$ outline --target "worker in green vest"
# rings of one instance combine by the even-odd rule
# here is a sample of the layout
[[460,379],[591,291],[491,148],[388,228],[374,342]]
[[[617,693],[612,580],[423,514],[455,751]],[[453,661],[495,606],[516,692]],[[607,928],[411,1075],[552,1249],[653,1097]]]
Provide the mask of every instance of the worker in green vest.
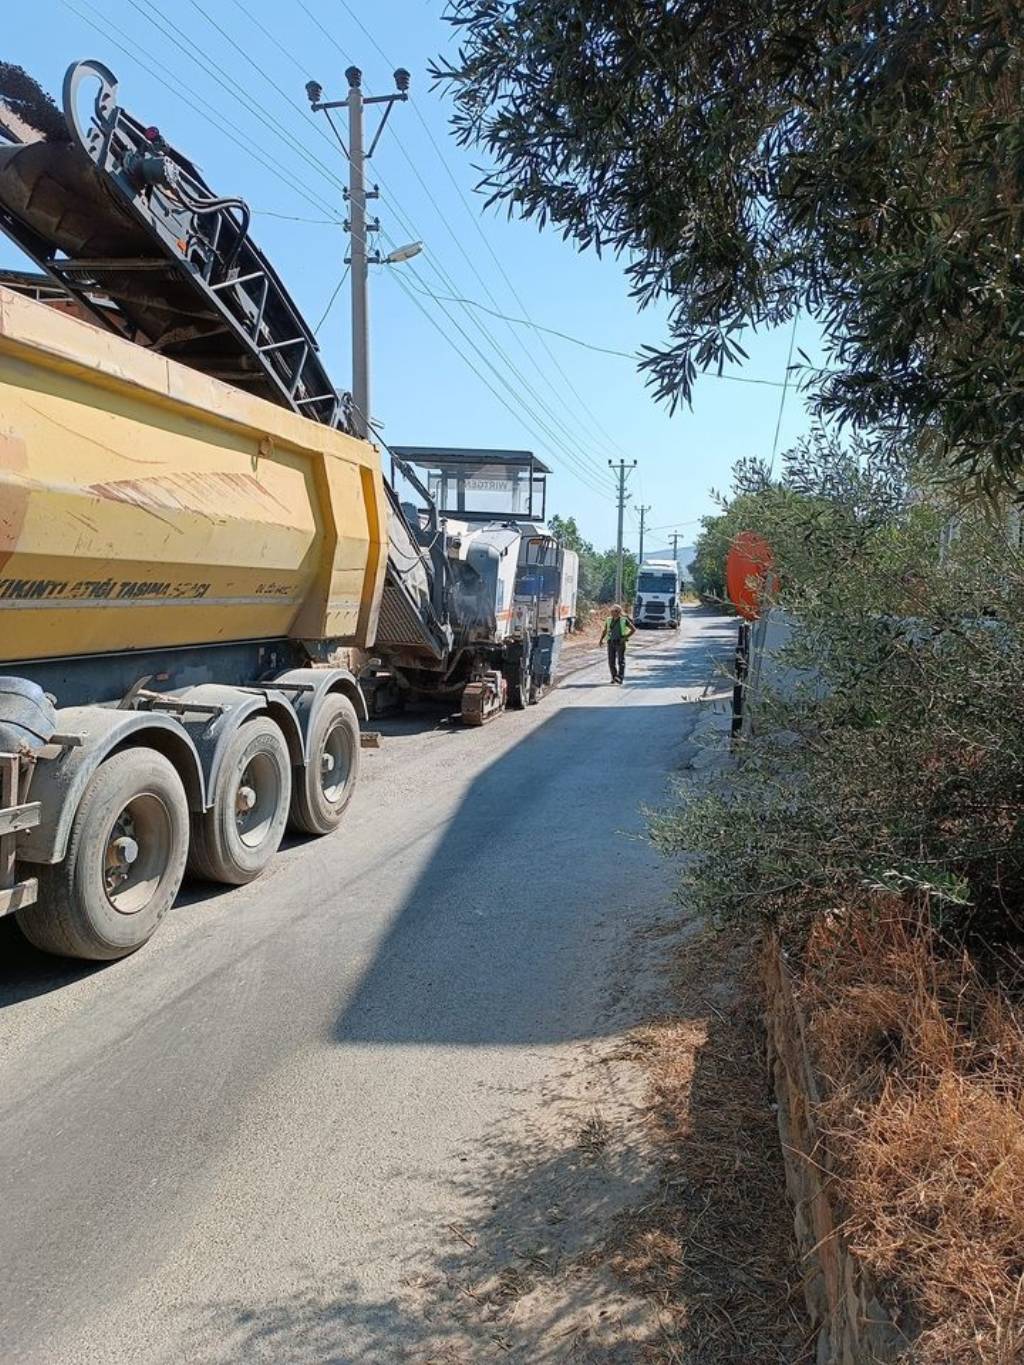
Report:
[[626,642],[637,631],[634,623],[624,612],[618,603],[611,607],[609,616],[605,621],[600,643],[607,641],[608,659],[612,683],[623,684],[625,664]]

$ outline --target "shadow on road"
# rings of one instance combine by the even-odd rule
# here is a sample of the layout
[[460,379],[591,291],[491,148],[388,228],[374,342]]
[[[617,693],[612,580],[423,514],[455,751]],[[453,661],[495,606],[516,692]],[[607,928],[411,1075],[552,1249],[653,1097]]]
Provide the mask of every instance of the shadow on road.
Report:
[[638,898],[663,895],[656,879],[663,866],[646,841],[642,806],[662,800],[667,778],[687,755],[685,741],[697,709],[670,699],[682,688],[703,685],[710,672],[709,647],[718,653],[730,631],[688,639],[637,661],[638,683],[614,691],[614,704],[598,705],[595,692],[581,693],[580,704],[559,709],[474,779],[335,1028],[338,1043],[517,1045],[592,1036],[601,1014],[600,987],[590,974],[597,939],[616,944]]
[[[615,918],[658,863],[644,841],[640,803],[658,801],[687,730],[687,711],[672,694],[707,680],[710,651],[732,637],[729,625],[633,659],[636,674],[608,707],[592,704],[591,682],[563,682],[560,690],[580,688],[580,704],[555,711],[475,779],[334,1031],[338,1042],[462,1042],[482,1045],[577,1037],[593,1027],[595,986],[584,973],[592,935],[616,936]],[[0,920],[0,1010],[86,978],[109,965],[54,959],[28,946],[10,918]],[[370,723],[391,738],[444,727],[449,711],[420,705],[406,714]],[[391,825],[380,834],[383,859],[406,857],[422,836]],[[185,882],[178,905],[211,901],[231,890],[199,882]],[[306,841],[289,837],[286,850]]]
[[58,958],[40,952],[29,944],[21,934],[12,916],[0,918],[0,1010],[61,988],[90,976],[110,964]]
[[408,703],[402,710],[390,715],[372,718],[363,725],[362,729],[376,731],[386,738],[412,736],[435,731],[445,731],[457,726],[462,722],[457,708],[450,702],[417,701]]
[[[711,669],[708,655],[713,654],[723,666],[730,662],[730,652],[735,645],[736,629],[734,623],[722,619],[714,629],[705,629],[700,636],[700,650],[691,649],[670,632],[651,638],[646,631],[634,638],[627,650],[625,687],[690,689],[703,686],[708,680]],[[604,676],[597,680],[588,678],[575,681],[570,677],[560,685],[566,690],[582,690],[611,686],[608,678],[604,646],[590,662],[600,663]],[[663,646],[655,650],[649,648],[652,643]]]
[[375,1297],[356,1267],[333,1282],[308,1274],[292,1294],[268,1301],[243,1296],[185,1307],[187,1330],[167,1354],[166,1365],[185,1357],[198,1365],[323,1365],[392,1365],[400,1360],[442,1365],[486,1365],[505,1358],[543,1365],[572,1361],[587,1365],[636,1365],[643,1344],[654,1339],[653,1315],[642,1300],[627,1294],[603,1263],[610,1256],[616,1218],[651,1194],[651,1179],[638,1152],[618,1145],[604,1152],[593,1151],[582,1128],[573,1134],[513,1142],[497,1133],[471,1156],[471,1164],[487,1172],[487,1179],[459,1182],[453,1191],[467,1211],[456,1224],[437,1224],[433,1252],[408,1262],[399,1294]]

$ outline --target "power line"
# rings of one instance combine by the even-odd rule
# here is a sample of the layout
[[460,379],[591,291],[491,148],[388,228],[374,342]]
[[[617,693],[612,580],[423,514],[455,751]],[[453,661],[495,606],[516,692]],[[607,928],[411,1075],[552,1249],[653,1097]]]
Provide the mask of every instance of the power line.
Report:
[[[480,333],[486,345],[492,348],[503,363],[515,376],[536,407],[546,415],[546,421],[530,408],[531,415],[544,426],[555,445],[561,449],[563,456],[580,468],[588,470],[592,478],[602,479],[603,473],[578,445],[577,439],[567,423],[555,414],[547,403],[533,387],[497,340],[468,310],[466,316]],[[391,212],[401,227],[413,237],[419,239],[423,235],[409,220],[395,198],[389,198]],[[421,283],[419,292],[439,303],[448,319],[459,326],[436,292],[428,287],[419,275],[410,267],[407,272]],[[445,267],[428,254],[425,261],[448,289],[454,289],[455,285]],[[559,438],[547,423],[551,423],[562,431],[563,437]],[[387,234],[383,234],[392,245],[398,245]],[[472,343],[464,330],[460,326],[459,331]],[[610,489],[606,487],[604,495],[611,496]],[[518,400],[526,405],[521,396]],[[501,377],[502,384],[507,382]]]
[[[526,378],[502,346],[485,328],[481,328],[471,314],[467,314],[468,320],[476,326],[484,339],[493,349],[504,364],[515,377],[532,403],[547,415],[549,421],[565,435],[569,436],[573,444],[568,445],[553,432],[549,432],[556,445],[562,446],[567,457],[602,483],[606,483],[603,471],[595,470],[593,460],[577,452],[575,440],[566,422],[554,414]],[[448,318],[453,316],[445,305],[445,298],[428,287],[416,270],[410,270],[408,283],[420,293],[437,303]],[[435,266],[436,272],[443,277],[443,268]],[[605,491],[610,496],[610,489],[606,484]]]
[[[300,62],[290,50],[282,45],[280,41],[255,14],[246,9],[241,0],[231,0],[248,24],[254,24],[267,39],[277,54],[284,56],[304,80],[310,76],[310,67]],[[312,22],[333,42],[334,40],[316,17],[301,0],[297,0],[303,11]],[[317,122],[310,123],[303,117],[304,127],[312,127],[333,151],[333,143]],[[304,108],[272,82],[289,104],[303,115],[307,112]],[[326,110],[327,118],[347,157],[348,153],[335,127],[329,110]],[[345,60],[350,60],[344,50],[334,43]],[[229,39],[233,48],[238,46],[237,40]],[[262,75],[262,68],[257,68]]]
[[296,0],[299,6],[308,17],[335,48],[346,62],[351,65],[355,64],[351,56],[337,41],[333,35],[316,16],[312,13],[303,0]]
[[776,456],[789,382],[795,339],[797,322],[799,314],[797,310],[794,314],[790,336],[787,360],[772,447],[770,466],[770,472],[773,471]]
[[[428,255],[427,262],[442,281],[443,287],[451,291],[450,299],[460,303],[466,315],[488,343],[515,374],[525,390],[531,394],[536,404],[546,410],[551,421],[562,430],[565,439],[577,449],[578,457],[599,479],[604,473],[583,447],[572,427],[573,418],[567,413],[563,417],[556,414],[549,402],[537,390],[513,361],[499,341],[470,311],[461,304],[455,284],[446,268]],[[479,273],[458,241],[453,229],[438,208],[439,215],[458,246],[471,270],[480,278]],[[404,215],[394,198],[389,195],[388,200],[393,213],[401,219]],[[525,355],[546,379],[529,349],[523,346]],[[439,303],[441,297],[434,291],[427,290],[428,295]],[[410,230],[414,236],[423,237],[414,226]],[[411,160],[399,141],[398,145],[406,159]],[[425,183],[416,171],[421,184]]]
[[[606,497],[611,497],[611,491],[606,483],[597,483],[591,464],[584,462],[576,452],[564,443],[549,423],[564,427],[550,412],[500,345],[484,331],[484,336],[520,383],[525,394],[529,395],[530,402],[512,386],[502,373],[480,352],[479,357],[495,375],[498,380],[522,405],[525,410],[546,432],[551,445],[545,447],[553,454],[553,448],[560,450],[562,455],[572,466],[571,470],[595,491]],[[439,304],[441,310],[469,344],[474,344],[468,333],[445,305],[443,299],[428,288],[412,267],[397,275],[408,293],[411,289]],[[413,278],[419,282],[419,289],[411,283]],[[391,238],[384,234],[389,243]]]
[[342,6],[357,25],[381,57],[390,65],[392,60],[377,41],[372,33],[356,14],[345,0],[340,0]]
[[704,518],[697,518],[675,523],[664,524],[654,527],[647,528],[649,533],[662,530],[669,530],[675,528],[699,524]]
[[[477,367],[472,360],[449,335],[435,317],[420,301],[415,292],[409,289],[402,273],[396,273],[395,278],[401,288],[405,290],[410,300],[460,357],[467,366],[511,415],[518,421],[523,422],[522,413],[517,411],[512,405],[494,386],[486,376]],[[461,330],[457,322],[450,318],[457,330]],[[546,443],[541,440],[541,446],[546,449]],[[603,492],[593,488],[592,491]],[[577,474],[578,479],[583,476]]]
[[[299,155],[311,169],[317,171],[340,190],[344,189],[343,183],[328,166],[313,154],[276,118],[249,96],[242,86],[222,69],[213,67],[200,47],[169,18],[165,17],[150,0],[128,0],[129,4],[160,33],[174,44],[185,57],[216,81],[226,94],[265,124],[270,123],[269,131],[293,153]],[[194,7],[232,46],[276,90],[290,103],[287,96],[245,51],[241,44],[234,40],[202,10],[195,0],[190,0]],[[189,51],[184,43],[191,47],[198,56]]]
[[[271,85],[288,105],[303,116],[303,123],[306,124],[304,108],[296,101],[271,77],[261,65],[257,63],[239,43],[218,24],[196,0],[188,0],[193,8],[248,62],[251,67]],[[277,128],[282,129],[290,145],[302,146],[276,119],[272,119]],[[332,170],[317,158],[312,158],[323,173],[337,183]],[[231,81],[236,87],[238,82]]]
[[[476,300],[463,297],[438,296],[449,302],[456,302],[482,311],[500,319],[560,338],[582,348],[599,353],[636,361],[641,358],[638,352],[630,352],[598,345],[562,331],[539,324],[528,318],[520,318],[496,311]],[[708,377],[727,381],[784,389],[784,382],[755,377],[703,371],[701,377]]]
[[[463,310],[468,321],[478,330],[486,345],[491,348],[520,384],[524,395],[528,395],[532,403],[546,415],[548,421],[562,433],[561,437],[552,434],[555,444],[561,446],[566,456],[601,482],[605,481],[603,471],[596,467],[592,457],[587,455],[570,425],[572,418],[559,416],[533,386],[502,345],[470,311]],[[419,292],[437,303],[451,320],[452,315],[446,305],[446,298],[429,287],[415,269],[404,272],[419,283]],[[452,281],[443,265],[433,260],[428,253],[426,262],[447,288],[452,289]],[[391,201],[392,211],[399,223],[415,237],[421,236],[409,222],[396,203]],[[605,492],[610,496],[610,487]]]
[[[537,332],[555,336],[591,351],[636,361],[640,358],[638,354],[605,347],[586,341],[556,329],[537,324],[530,319],[512,316],[491,308],[479,301],[459,296],[446,296],[446,301],[460,304],[477,309],[499,319],[513,324],[531,328]],[[776,381],[761,381],[774,384]]]
[[[526,306],[509,276],[500,257],[481,226],[478,214],[474,213],[442,149],[417,103],[412,101],[413,110],[476,232],[521,311],[527,313]],[[541,334],[540,340],[549,359],[576,400],[587,424],[598,433],[598,441],[624,455],[620,447],[601,430],[590,414],[588,406]],[[342,6],[365,35],[379,54],[390,64],[390,59],[369,29],[345,0],[340,0]],[[497,301],[484,287],[496,309],[492,315],[507,322],[520,321],[509,318],[498,310]],[[532,322],[527,318],[524,325],[533,326]],[[534,328],[539,334],[548,329]]]
[[[612,495],[607,485],[597,482],[589,466],[583,463],[572,449],[565,446],[545,419],[489,358],[478,349],[477,354],[479,360],[520,406],[522,410],[547,436],[542,442],[543,448],[557,461],[562,458],[568,462],[567,471],[585,483],[593,492],[610,499]],[[463,339],[472,347],[474,342],[460,322],[442,302],[439,306],[442,312]],[[416,278],[414,269],[409,268],[394,275],[410,298],[415,298],[409,276]],[[505,361],[516,376],[523,378],[506,356]],[[417,293],[430,295],[430,291],[421,288]],[[501,356],[501,349],[493,343]]]
[[[573,460],[582,468],[587,462],[589,458],[581,447],[578,455],[574,451],[569,448],[575,441],[575,436],[571,429],[562,422],[555,413],[551,411],[540,397],[532,388],[521,373],[512,363],[510,359],[493,337],[488,333],[486,329],[481,327],[480,329],[486,342],[494,348],[505,363],[514,371],[527,392],[531,393],[536,403],[542,410],[546,412],[548,421],[561,428],[568,444],[564,444],[553,432],[551,434],[556,444],[562,448],[566,458]],[[289,98],[285,92],[273,81],[268,77],[259,65],[245,51],[241,44],[231,37],[221,26],[211,19],[197,2],[197,0],[190,0],[194,8],[207,19],[216,30],[227,40],[231,42],[233,46],[239,50],[244,58],[256,70],[258,74],[263,75],[271,86],[279,95],[287,101]],[[300,0],[300,4],[304,11],[309,17],[342,54],[346,59],[348,54],[338,45],[330,34],[313,14],[309,11],[305,5],[302,5]],[[448,275],[437,265],[431,263],[432,267],[445,282],[448,288],[455,289],[454,283]],[[292,144],[294,140],[287,130],[276,120],[272,120],[283,133],[286,144]],[[326,170],[318,158],[314,158],[315,164],[331,176],[334,184],[339,185],[341,182],[334,177],[333,173]],[[203,65],[203,61],[198,61],[194,58],[184,49],[180,43],[175,44],[198,65]],[[253,112],[253,103],[246,94],[244,97],[243,107],[249,107]],[[331,127],[334,133],[338,138],[343,150],[347,152],[335,126],[332,121]],[[600,471],[596,469],[591,460],[590,466],[597,477],[600,477]],[[197,47],[186,35],[183,35],[193,48]],[[263,27],[262,31],[269,37],[272,37],[267,29]],[[535,420],[539,420],[544,426],[544,421],[534,413]],[[229,79],[231,84],[240,89],[235,81]],[[397,214],[400,212],[396,203],[393,207]],[[416,172],[418,177],[427,189],[429,195],[429,189]],[[128,0],[137,8],[136,0]],[[403,148],[400,148],[407,159],[408,155]],[[236,94],[233,98],[240,99]],[[480,323],[474,323],[479,327]],[[326,133],[321,135],[326,137]],[[411,229],[415,234],[415,229]],[[231,94],[230,89],[227,93]],[[306,161],[309,162],[308,156]],[[413,166],[414,171],[417,169]]]
[[[155,71],[152,65],[135,54],[131,52],[102,28],[99,24],[94,22],[87,16],[83,15],[72,6],[68,4],[68,8],[80,18],[88,22],[105,36],[109,37],[111,41],[134,60],[140,61],[140,64],[158,79],[161,83],[165,85],[176,94],[185,89],[199,103],[207,109],[211,111],[215,125],[223,131],[222,120],[230,126],[238,129],[237,125],[231,123],[211,105],[183,82],[177,81],[173,86],[163,79],[159,72]],[[213,71],[208,63],[204,59],[200,60],[196,58],[179,42],[174,38],[173,34],[168,32],[167,29],[155,20],[135,3],[135,0],[130,0],[136,10],[159,32],[165,37],[170,39],[173,44],[187,57],[203,70],[207,74],[218,79],[219,83],[223,86],[223,77],[222,73]],[[580,469],[586,468],[582,461],[576,456],[572,450],[563,446],[559,439],[546,425],[543,418],[539,417],[536,413],[531,412],[530,415],[543,426],[547,429],[550,436],[556,446],[562,449],[563,454],[567,460],[574,462]],[[230,89],[226,92],[233,97],[237,102],[242,104],[243,109],[262,118],[262,113],[247,96],[243,99],[236,95]],[[329,175],[335,186],[341,183],[333,174],[323,167],[323,163],[315,159],[312,162],[308,156],[306,158],[307,163],[311,165],[311,168],[320,170],[324,175],[326,179]],[[499,352],[509,365],[507,356],[505,356],[496,342],[486,331],[486,329],[482,329],[485,340]],[[260,157],[255,157],[254,159],[260,160],[263,165],[272,170],[282,171],[281,165],[272,159],[270,162]],[[294,144],[294,140],[288,132],[278,122],[277,126],[282,129],[282,135],[281,139],[290,147]],[[232,138],[231,140],[242,146],[244,150],[251,152],[251,148],[246,143],[237,143],[237,139]],[[229,37],[220,26],[215,24],[214,26],[224,37]],[[505,382],[493,365],[489,365],[489,369]],[[292,184],[292,188],[297,188],[296,183],[289,180],[283,174],[282,176],[286,181],[286,183]],[[186,35],[182,35],[192,47],[197,47]],[[446,309],[444,310],[450,321],[455,322],[450,313]],[[550,420],[557,422],[558,420],[553,414],[549,414]],[[507,383],[505,387],[509,387],[514,397],[518,397]],[[594,489],[594,490],[605,494],[605,489]],[[451,288],[453,282],[448,278],[448,287]],[[145,56],[149,56],[145,49],[141,48]],[[244,137],[246,135],[238,128],[239,133]],[[273,87],[281,94],[280,87]],[[196,5],[197,10],[201,13],[204,12]],[[439,274],[441,273],[440,268],[435,266]],[[529,386],[524,382],[524,386],[529,390]],[[237,87],[237,82],[230,82]],[[574,468],[569,472],[577,472]],[[322,201],[316,200],[318,204]],[[584,478],[584,482],[589,481]],[[521,397],[518,401],[522,402]],[[309,198],[309,195],[303,196]],[[269,83],[274,86],[273,82]],[[67,4],[67,0],[63,1]],[[337,221],[336,219],[329,221]],[[465,336],[465,332],[461,333]],[[182,31],[178,30],[179,34]],[[197,52],[200,49],[196,48]],[[157,63],[158,67],[161,64]],[[172,81],[175,78],[171,77]],[[531,410],[527,409],[528,413]]]
[[[499,309],[499,305],[488,284],[471,259],[460,236],[450,222],[397,133],[395,139],[399,149],[459,252],[494,306],[493,316],[511,322]],[[411,101],[414,112],[474,226],[519,307],[525,312],[525,306],[508,276],[501,261],[482,229],[477,215],[473,213],[450,166],[417,104]],[[590,424],[598,433],[598,444],[609,444],[607,435],[601,431],[593,421],[586,404],[544,339],[540,338],[551,362],[561,375],[566,386],[576,399],[585,425]],[[339,0],[343,7],[381,57],[391,66],[391,59],[365,24],[344,0]],[[518,335],[517,341],[541,378],[555,395],[557,401],[564,401],[549,376]],[[603,469],[583,450],[583,457],[599,477],[603,477]],[[465,303],[461,298],[453,297],[450,301]]]
[[336,286],[324,311],[320,319],[313,330],[314,336],[318,336],[320,330],[327,318],[349,274],[349,267],[347,266]]
[[255,26],[267,39],[276,52],[286,57],[305,80],[310,74],[309,70],[299,62],[290,51],[281,47],[280,43],[261,21],[258,16],[244,6],[241,0],[232,0],[232,2],[240,12],[247,23]]
[[316,225],[343,226],[342,220],[338,218],[315,218],[250,207],[250,211],[254,216],[274,218],[280,220]]

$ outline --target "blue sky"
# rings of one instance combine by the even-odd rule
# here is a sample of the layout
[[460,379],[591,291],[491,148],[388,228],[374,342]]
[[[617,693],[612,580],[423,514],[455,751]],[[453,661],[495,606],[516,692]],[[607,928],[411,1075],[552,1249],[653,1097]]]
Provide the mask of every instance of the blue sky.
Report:
[[[702,377],[691,409],[671,416],[651,399],[632,360],[585,349],[456,303],[441,305],[417,290],[475,300],[491,308],[626,353],[664,338],[663,318],[654,309],[638,316],[618,263],[580,254],[557,234],[487,211],[476,191],[481,154],[462,150],[448,133],[446,104],[425,75],[428,62],[451,42],[440,0],[216,0],[36,0],[5,14],[2,56],[23,66],[57,97],[66,66],[78,57],[99,57],[119,75],[121,102],[195,160],[217,193],[242,195],[256,210],[254,231],[313,325],[320,320],[341,278],[346,247],[341,191],[348,168],[321,115],[310,114],[303,86],[313,76],[329,99],[345,95],[345,67],[360,65],[368,93],[388,91],[397,64],[412,72],[411,104],[396,106],[368,173],[381,187],[382,248],[422,239],[426,251],[414,263],[374,269],[371,281],[372,403],[387,439],[399,444],[444,444],[529,448],[554,468],[548,508],[577,518],[583,532],[601,548],[614,543],[616,514],[606,462],[625,457],[639,462],[629,484],[635,505],[650,504],[649,526],[679,525],[682,543],[692,544],[698,518],[712,509],[710,489],[727,485],[730,466],[738,457],[770,453],[779,409],[780,389]],[[349,386],[348,289],[342,289],[318,334],[336,383]],[[748,339],[744,375],[778,381],[784,376],[789,329]],[[789,392],[778,447],[783,450],[808,427],[798,393]],[[24,265],[13,246],[0,237],[0,265]],[[797,344],[811,350],[809,328],[797,328]],[[626,533],[635,549],[637,520],[629,514]],[[662,548],[666,534],[654,532],[647,546]]]

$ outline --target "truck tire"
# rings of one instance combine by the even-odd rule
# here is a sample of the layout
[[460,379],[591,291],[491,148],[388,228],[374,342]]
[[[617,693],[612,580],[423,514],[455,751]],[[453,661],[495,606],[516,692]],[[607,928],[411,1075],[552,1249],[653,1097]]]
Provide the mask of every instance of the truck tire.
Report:
[[205,879],[230,885],[242,885],[259,877],[277,851],[287,823],[291,793],[291,763],[285,739],[277,723],[262,714],[240,725],[228,740],[215,783],[211,809],[192,816],[192,839],[188,862],[190,872]]
[[361,751],[359,726],[355,709],[348,697],[333,693],[325,697],[315,717],[309,738],[307,762],[294,784],[291,801],[290,824],[298,832],[313,835],[325,835],[337,828],[357,784]]
[[73,820],[65,859],[59,864],[39,867],[39,903],[16,913],[21,932],[34,946],[48,953],[97,961],[114,960],[128,955],[147,943],[177,896],[185,869],[188,846],[189,815],[182,780],[169,760],[154,750],[142,747],[121,751],[101,763],[85,789]]

